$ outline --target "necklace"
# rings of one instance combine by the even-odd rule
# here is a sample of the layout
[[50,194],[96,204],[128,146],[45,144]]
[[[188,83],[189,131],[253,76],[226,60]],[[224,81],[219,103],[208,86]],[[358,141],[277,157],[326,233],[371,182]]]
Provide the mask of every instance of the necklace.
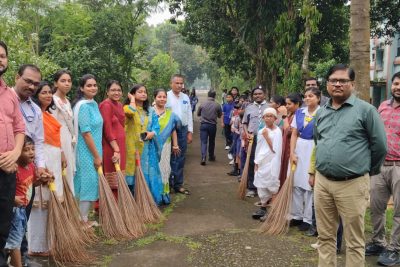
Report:
[[158,116],[161,117],[164,113],[165,115],[166,108],[165,110],[165,106],[161,111],[156,105],[154,107]]

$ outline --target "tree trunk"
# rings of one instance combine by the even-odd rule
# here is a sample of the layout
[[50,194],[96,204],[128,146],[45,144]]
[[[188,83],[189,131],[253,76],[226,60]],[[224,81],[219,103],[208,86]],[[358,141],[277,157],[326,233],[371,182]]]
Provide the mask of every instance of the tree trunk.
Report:
[[275,67],[272,71],[271,80],[271,88],[270,92],[269,97],[274,96],[276,94],[277,86],[277,71]]
[[301,69],[302,71],[302,78],[305,80],[309,74],[309,56],[310,52],[311,36],[311,26],[308,20],[311,18],[307,17],[306,19],[305,32],[304,34],[305,38],[305,42],[303,50],[303,56]]
[[264,60],[265,40],[265,35],[263,30],[258,31],[257,42],[257,48],[255,61],[256,69],[256,81],[257,85],[261,85],[265,90],[266,86],[266,85],[264,73],[265,73],[264,68],[265,61]]
[[369,72],[370,64],[370,1],[366,0],[352,0],[350,11],[351,15],[350,20],[350,59],[351,67],[354,68],[356,74],[355,79],[355,89],[357,92],[358,97],[370,103],[370,76]]

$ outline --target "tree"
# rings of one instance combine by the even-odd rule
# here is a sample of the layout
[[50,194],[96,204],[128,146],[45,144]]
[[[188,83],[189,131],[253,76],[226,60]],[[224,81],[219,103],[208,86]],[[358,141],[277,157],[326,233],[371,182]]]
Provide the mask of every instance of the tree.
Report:
[[158,88],[162,88],[166,89],[169,88],[170,79],[173,74],[177,73],[179,68],[179,64],[173,60],[171,56],[163,52],[159,52],[150,62],[148,70],[150,79],[144,81],[147,85],[148,89],[151,91]]
[[351,15],[350,20],[350,62],[355,71],[356,76],[355,83],[355,88],[358,92],[358,96],[368,102],[370,101],[370,73],[369,75],[370,57],[370,5],[369,1],[363,0],[352,0],[350,11]]

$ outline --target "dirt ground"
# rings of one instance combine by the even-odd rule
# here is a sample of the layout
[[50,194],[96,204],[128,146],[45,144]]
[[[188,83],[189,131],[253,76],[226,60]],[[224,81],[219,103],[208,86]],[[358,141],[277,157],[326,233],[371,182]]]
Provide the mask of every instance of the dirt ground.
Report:
[[[173,194],[173,203],[163,211],[166,216],[165,222],[151,226],[152,230],[143,238],[125,243],[119,243],[113,240],[104,240],[93,250],[98,256],[97,266],[109,266],[113,267],[130,266],[156,267],[199,266],[317,266],[317,252],[309,246],[316,241],[316,238],[307,237],[295,229],[291,229],[287,235],[279,237],[267,236],[258,232],[259,222],[252,219],[251,214],[258,208],[253,205],[259,199],[255,198],[248,198],[244,201],[238,199],[236,195],[238,184],[236,178],[225,174],[232,168],[228,165],[227,153],[224,149],[224,141],[220,127],[218,131],[216,145],[216,162],[207,162],[206,166],[200,166],[199,124],[196,120],[193,141],[188,150],[185,171],[185,187],[191,190],[191,195],[186,197],[180,194]],[[343,251],[338,257],[338,266],[344,266],[345,255]],[[366,266],[375,266],[376,258],[367,259],[371,262]],[[42,261],[42,266],[52,265]]]

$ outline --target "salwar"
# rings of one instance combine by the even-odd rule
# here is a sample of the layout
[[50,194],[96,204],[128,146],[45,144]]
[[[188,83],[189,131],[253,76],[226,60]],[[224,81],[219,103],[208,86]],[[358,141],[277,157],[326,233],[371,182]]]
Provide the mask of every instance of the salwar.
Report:
[[258,196],[260,199],[262,206],[264,206],[265,207],[267,203],[272,197],[276,192],[271,191],[267,188],[257,188],[257,192]]
[[293,219],[297,220],[301,220],[306,223],[311,224],[312,222],[312,214],[313,196],[313,192],[308,190],[306,190],[300,187],[295,187],[294,186],[293,191],[292,209],[291,214]]

